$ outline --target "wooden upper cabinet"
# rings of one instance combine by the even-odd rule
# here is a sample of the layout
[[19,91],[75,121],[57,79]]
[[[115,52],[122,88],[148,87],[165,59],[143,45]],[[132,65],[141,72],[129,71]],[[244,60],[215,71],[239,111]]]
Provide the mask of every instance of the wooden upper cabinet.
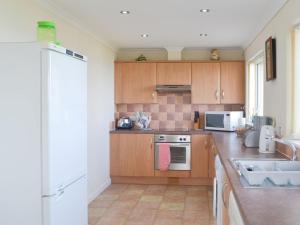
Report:
[[130,63],[126,63],[117,62],[115,65],[115,104],[122,103],[156,103],[157,99],[155,90],[156,82],[156,63],[138,63],[134,62]]
[[160,85],[191,85],[191,63],[177,62],[167,62],[165,63],[157,63],[157,84]]
[[220,102],[220,63],[192,63],[192,103],[195,104],[219,104]]
[[111,176],[148,176],[154,176],[154,159],[153,134],[110,134],[110,172]]
[[209,164],[209,156],[210,136],[208,135],[193,135],[192,138],[192,164],[191,177],[198,178],[207,178],[209,177],[209,173],[208,171],[209,167],[208,162]]
[[221,104],[244,104],[245,102],[245,67],[244,62],[221,62]]

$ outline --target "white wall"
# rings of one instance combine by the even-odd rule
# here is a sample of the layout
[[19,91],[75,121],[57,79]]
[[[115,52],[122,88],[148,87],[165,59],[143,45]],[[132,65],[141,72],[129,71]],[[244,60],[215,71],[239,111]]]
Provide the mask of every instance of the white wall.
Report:
[[292,100],[292,59],[291,32],[296,24],[300,22],[300,0],[289,0],[287,3],[269,23],[250,45],[246,48],[245,53],[246,62],[248,61],[256,55],[260,51],[264,50],[264,44],[268,37],[272,36],[276,38],[277,46],[277,79],[274,81],[264,82],[264,111],[265,115],[275,117],[278,125],[282,126],[284,134],[289,134],[292,128],[291,124],[292,118],[292,106],[291,108]]
[[34,0],[0,0],[0,42],[15,42],[36,41],[36,22],[40,20],[52,20],[56,22],[57,26],[57,36],[64,46],[81,52],[88,57],[88,196],[90,201],[100,193],[110,182],[109,173],[109,123],[113,120],[114,110],[114,88],[113,63],[115,55],[113,49],[96,39],[88,33],[79,29],[71,23],[56,14],[54,15],[49,8],[47,8]]

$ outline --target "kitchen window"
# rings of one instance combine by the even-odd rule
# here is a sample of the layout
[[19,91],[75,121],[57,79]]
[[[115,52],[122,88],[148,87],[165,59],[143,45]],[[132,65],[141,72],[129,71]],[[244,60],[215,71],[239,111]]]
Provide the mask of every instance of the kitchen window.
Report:
[[247,108],[246,106],[247,114],[247,118],[250,119],[254,116],[256,115],[261,116],[263,115],[263,101],[264,95],[263,97],[264,87],[264,73],[265,75],[264,68],[264,59],[262,54],[261,54],[253,60],[248,64],[248,68],[247,87]]
[[294,113],[293,120],[293,133],[300,137],[300,88],[300,25],[299,25],[295,28],[294,37],[294,83],[293,91],[294,89],[294,94],[293,115]]

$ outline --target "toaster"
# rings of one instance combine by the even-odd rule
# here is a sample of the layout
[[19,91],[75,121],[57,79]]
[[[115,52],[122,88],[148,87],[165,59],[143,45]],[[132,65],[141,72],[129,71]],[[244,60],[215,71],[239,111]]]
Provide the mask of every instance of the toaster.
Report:
[[118,120],[117,125],[117,129],[132,129],[133,127],[133,121],[128,117],[122,117]]

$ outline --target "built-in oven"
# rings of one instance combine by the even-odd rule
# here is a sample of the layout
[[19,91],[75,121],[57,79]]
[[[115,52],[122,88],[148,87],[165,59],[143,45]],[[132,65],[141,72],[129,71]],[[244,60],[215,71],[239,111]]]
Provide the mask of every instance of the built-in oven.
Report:
[[155,135],[155,169],[159,170],[159,153],[160,145],[164,143],[164,144],[168,144],[170,149],[170,161],[169,170],[191,170],[191,136],[189,135],[170,135],[159,134]]

